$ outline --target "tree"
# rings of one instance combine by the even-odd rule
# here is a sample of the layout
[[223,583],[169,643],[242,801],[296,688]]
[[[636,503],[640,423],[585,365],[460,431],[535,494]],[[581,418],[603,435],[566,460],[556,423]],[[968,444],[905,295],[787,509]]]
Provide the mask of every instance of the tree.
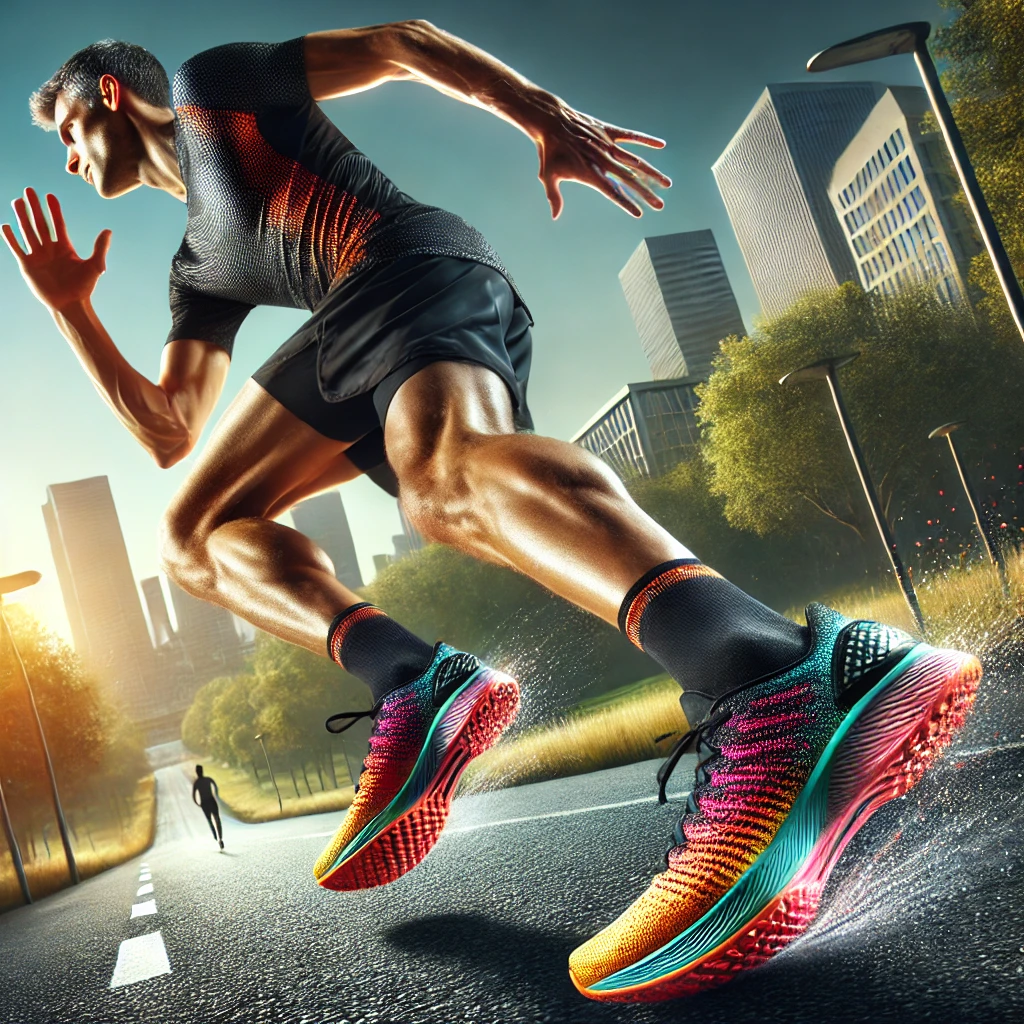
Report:
[[[1024,0],[943,0],[944,5],[958,13],[955,19],[936,33],[935,54],[944,61],[943,84],[952,97],[952,108],[982,188],[1018,278],[1024,277],[1024,130]],[[987,294],[980,306],[996,321],[1005,324],[1010,316],[988,255],[984,251],[973,259],[970,279]]]
[[1024,433],[1024,414],[1013,385],[1024,370],[1024,352],[1017,337],[987,325],[966,305],[941,305],[925,288],[886,298],[848,283],[835,291],[809,295],[778,316],[762,322],[752,337],[726,339],[709,381],[702,387],[699,413],[706,436],[705,455],[712,468],[711,490],[725,498],[725,513],[730,524],[762,534],[796,534],[822,515],[862,536],[871,526],[869,513],[824,384],[779,385],[779,379],[790,371],[829,356],[859,351],[862,357],[840,372],[844,396],[890,521],[897,519],[941,468],[942,451],[926,438],[931,429],[949,420],[968,419],[976,446],[997,440],[1016,443]]

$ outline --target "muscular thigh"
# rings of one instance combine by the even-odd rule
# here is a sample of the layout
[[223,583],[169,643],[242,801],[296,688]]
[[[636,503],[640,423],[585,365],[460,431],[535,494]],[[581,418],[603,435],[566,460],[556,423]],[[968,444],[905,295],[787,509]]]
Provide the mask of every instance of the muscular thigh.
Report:
[[180,527],[192,532],[208,532],[226,520],[247,517],[273,518],[304,498],[357,476],[360,472],[344,454],[351,444],[327,438],[303,422],[250,379],[217,423],[210,438],[172,502],[169,515]]
[[472,436],[515,433],[515,426],[512,403],[507,386],[498,374],[479,364],[464,362],[438,362],[425,367],[401,385],[390,404],[385,422],[385,441],[389,460],[400,480],[407,472],[450,447],[454,448]]

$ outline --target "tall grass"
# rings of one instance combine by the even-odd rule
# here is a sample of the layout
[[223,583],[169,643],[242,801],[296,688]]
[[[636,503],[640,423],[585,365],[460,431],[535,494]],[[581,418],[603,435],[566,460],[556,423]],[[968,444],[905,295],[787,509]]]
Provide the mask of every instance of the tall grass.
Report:
[[[156,821],[155,778],[151,775],[140,780],[132,797],[127,821],[122,825],[105,825],[89,833],[88,845],[81,840],[72,845],[81,878],[86,879],[136,856],[152,844]],[[45,844],[37,843],[37,857],[29,860],[27,848],[22,850],[29,887],[34,900],[50,895],[70,884],[67,862],[60,844],[50,841],[51,853],[44,859],[40,854]],[[4,842],[0,866],[0,911],[22,904],[23,898],[11,856]]]
[[[479,791],[598,770],[659,756],[673,740],[655,741],[662,734],[683,732],[689,727],[678,703],[679,686],[666,676],[619,690],[585,704],[556,722],[537,727],[491,749],[473,762],[463,780],[462,791]],[[1024,613],[1024,551],[1007,555],[1007,571],[1012,599],[1004,598],[996,570],[991,565],[979,563],[928,577],[918,585],[919,602],[926,622],[925,640],[937,646],[950,647],[980,654],[1006,633],[1016,617]],[[849,616],[885,622],[912,632],[917,632],[902,592],[894,584],[886,587],[870,587],[826,596],[824,602]],[[787,613],[802,625],[803,608]]]
[[[288,773],[277,776],[281,793],[283,810],[279,809],[277,796],[269,779],[262,779],[258,786],[252,775],[240,769],[220,767],[210,772],[216,780],[221,802],[234,817],[243,822],[252,823],[339,810],[349,807],[354,797],[354,789],[351,780],[347,780],[347,773],[335,768],[340,781],[345,778],[348,783],[335,788],[295,797]],[[189,766],[181,766],[190,782],[194,777]]]

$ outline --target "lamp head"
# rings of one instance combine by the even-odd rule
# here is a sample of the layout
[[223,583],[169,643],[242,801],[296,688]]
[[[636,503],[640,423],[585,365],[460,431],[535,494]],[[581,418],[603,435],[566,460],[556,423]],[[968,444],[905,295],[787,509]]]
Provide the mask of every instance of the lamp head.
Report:
[[35,584],[41,579],[41,574],[33,570],[30,570],[4,577],[0,577],[0,595],[13,592]]
[[825,358],[814,363],[791,372],[780,379],[779,384],[804,382],[812,380],[822,380],[827,378],[833,370],[843,367],[859,357],[860,353],[856,352],[843,355]]
[[942,437],[947,437],[960,427],[964,425],[964,421],[952,421],[936,428],[929,433],[928,439],[932,439]]
[[819,72],[832,70],[854,64],[878,59],[889,56],[914,52],[919,46],[923,46],[932,29],[929,22],[912,22],[889,27],[848,40],[830,47],[817,54],[807,62],[808,72]]

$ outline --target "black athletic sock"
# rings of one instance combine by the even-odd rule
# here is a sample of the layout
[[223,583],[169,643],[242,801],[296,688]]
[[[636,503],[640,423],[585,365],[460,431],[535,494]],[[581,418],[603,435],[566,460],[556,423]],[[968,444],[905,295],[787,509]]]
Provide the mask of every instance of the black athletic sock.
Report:
[[661,664],[678,681],[683,690],[682,706],[692,726],[704,717],[713,700],[740,685],[781,670],[801,659],[807,653],[810,638],[808,628],[802,627],[756,600],[695,559],[681,559],[661,564],[643,576],[629,591],[620,607],[619,626],[630,640]]
[[369,686],[375,704],[389,692],[417,677],[431,664],[433,648],[370,603],[361,603],[348,608],[334,619],[328,631],[327,646],[329,656],[346,670],[359,678]]

